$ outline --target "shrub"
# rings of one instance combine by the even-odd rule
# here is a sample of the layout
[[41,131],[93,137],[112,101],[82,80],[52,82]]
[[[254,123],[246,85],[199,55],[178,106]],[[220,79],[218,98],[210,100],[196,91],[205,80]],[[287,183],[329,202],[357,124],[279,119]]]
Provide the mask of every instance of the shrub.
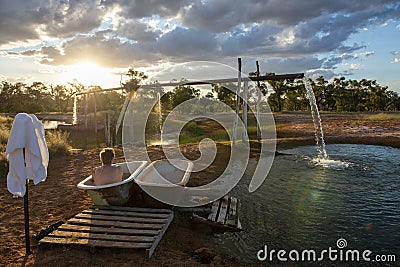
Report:
[[[8,160],[7,160],[5,155],[5,151],[1,151],[0,152],[0,180],[2,181],[6,181],[6,176],[8,172]],[[5,150],[5,148],[3,149]]]
[[7,144],[7,143],[9,136],[12,122],[12,118],[0,116],[0,144]]
[[46,131],[46,142],[48,147],[49,153],[51,156],[60,155],[64,155],[68,154],[70,150],[70,146],[68,143],[69,134],[70,133],[61,131],[55,130],[53,131]]
[[184,126],[184,130],[185,128],[191,136],[195,137],[203,135],[204,133],[203,129],[199,127],[195,121],[192,121],[188,123]]

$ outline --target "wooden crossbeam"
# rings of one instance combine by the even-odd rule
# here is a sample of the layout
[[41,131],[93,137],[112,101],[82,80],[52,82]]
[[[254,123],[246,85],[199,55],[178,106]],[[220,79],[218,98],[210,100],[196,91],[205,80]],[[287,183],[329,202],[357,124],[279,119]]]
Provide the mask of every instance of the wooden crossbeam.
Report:
[[[184,82],[186,81],[180,82],[173,82],[165,83],[151,84],[141,85],[141,87],[139,88],[148,89],[160,87],[175,87],[185,85],[193,85],[214,84],[235,83],[239,80],[236,78],[227,78],[223,79],[216,79],[204,80],[194,81]],[[283,80],[287,79],[291,80],[304,78],[304,73],[296,73],[292,74],[269,75],[254,77],[243,77],[241,81],[252,81]],[[85,92],[76,93],[76,95],[90,94],[98,92],[103,92],[121,90],[126,89],[122,87],[116,87],[114,88],[102,89],[89,91]]]

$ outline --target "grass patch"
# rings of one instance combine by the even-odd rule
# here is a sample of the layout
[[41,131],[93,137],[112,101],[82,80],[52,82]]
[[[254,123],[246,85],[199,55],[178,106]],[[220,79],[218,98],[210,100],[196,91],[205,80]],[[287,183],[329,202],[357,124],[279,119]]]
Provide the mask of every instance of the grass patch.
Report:
[[368,120],[375,121],[385,121],[396,120],[400,120],[400,114],[394,114],[381,113],[373,115],[367,117]]
[[[86,150],[87,149],[94,149],[99,147],[103,147],[106,145],[105,138],[104,130],[99,130],[96,134],[93,129],[88,129],[86,130],[78,130],[80,131],[75,130],[71,131],[69,137],[69,141],[72,147]],[[119,136],[118,140],[122,140],[121,133],[123,131],[119,131]]]

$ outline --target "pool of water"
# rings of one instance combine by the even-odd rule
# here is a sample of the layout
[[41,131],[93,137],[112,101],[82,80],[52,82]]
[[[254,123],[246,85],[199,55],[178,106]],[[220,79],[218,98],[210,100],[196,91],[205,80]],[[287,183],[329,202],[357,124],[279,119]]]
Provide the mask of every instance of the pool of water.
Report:
[[43,126],[44,124],[44,129],[47,130],[57,129],[58,125],[62,125],[66,124],[66,123],[62,121],[50,120],[42,120]]
[[[247,190],[256,161],[252,160],[243,178],[230,194],[237,196],[241,202],[239,215],[244,231],[237,233],[226,233],[217,235],[214,240],[223,253],[237,256],[245,263],[273,266],[376,266],[376,263],[335,262],[328,260],[311,264],[310,262],[296,263],[273,261],[260,262],[257,258],[257,252],[266,245],[271,249],[297,250],[312,249],[318,252],[331,247],[337,249],[337,239],[343,238],[348,242],[345,249],[370,250],[375,254],[396,254],[398,265],[400,261],[400,149],[368,145],[327,145],[327,150],[332,163],[325,165],[314,159],[317,153],[314,146],[301,147],[284,151],[293,155],[276,157],[268,177],[260,188],[255,192],[250,194]],[[397,266],[392,263],[386,266]]]

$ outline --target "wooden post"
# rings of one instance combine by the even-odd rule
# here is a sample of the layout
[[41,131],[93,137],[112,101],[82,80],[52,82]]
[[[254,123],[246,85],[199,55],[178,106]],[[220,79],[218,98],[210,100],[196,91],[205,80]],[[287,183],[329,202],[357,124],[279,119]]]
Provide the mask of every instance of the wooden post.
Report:
[[248,140],[248,115],[247,117],[248,111],[247,113],[248,106],[247,101],[248,103],[248,81],[244,81],[243,94],[243,115],[244,129],[242,135],[242,141],[244,142]]
[[108,136],[107,121],[107,114],[106,112],[104,119],[104,128],[105,138],[106,146],[108,146]]
[[[261,141],[261,135],[260,116],[260,110],[261,94],[260,81],[257,81],[257,99],[256,114],[257,132],[257,138],[260,143]],[[259,63],[260,62],[256,61],[256,76],[259,77],[260,75],[259,67]]]
[[111,139],[110,122],[110,115],[108,111],[105,116],[104,126],[105,132],[106,146],[111,146]]
[[88,127],[88,122],[87,109],[87,105],[88,107],[87,102],[88,102],[87,99],[87,94],[84,94],[84,115],[85,125],[85,129],[89,128]]
[[236,136],[237,132],[238,122],[240,107],[240,102],[241,104],[240,98],[241,80],[241,58],[238,58],[238,78],[237,82],[236,99],[237,97],[236,104],[236,113],[234,125],[233,138],[233,144],[237,143],[236,142]]
[[[97,113],[96,98],[96,93],[93,94],[94,108],[94,130],[97,135],[97,132],[98,130],[97,127],[98,129],[97,124]],[[96,140],[97,138],[97,137],[96,135]]]

